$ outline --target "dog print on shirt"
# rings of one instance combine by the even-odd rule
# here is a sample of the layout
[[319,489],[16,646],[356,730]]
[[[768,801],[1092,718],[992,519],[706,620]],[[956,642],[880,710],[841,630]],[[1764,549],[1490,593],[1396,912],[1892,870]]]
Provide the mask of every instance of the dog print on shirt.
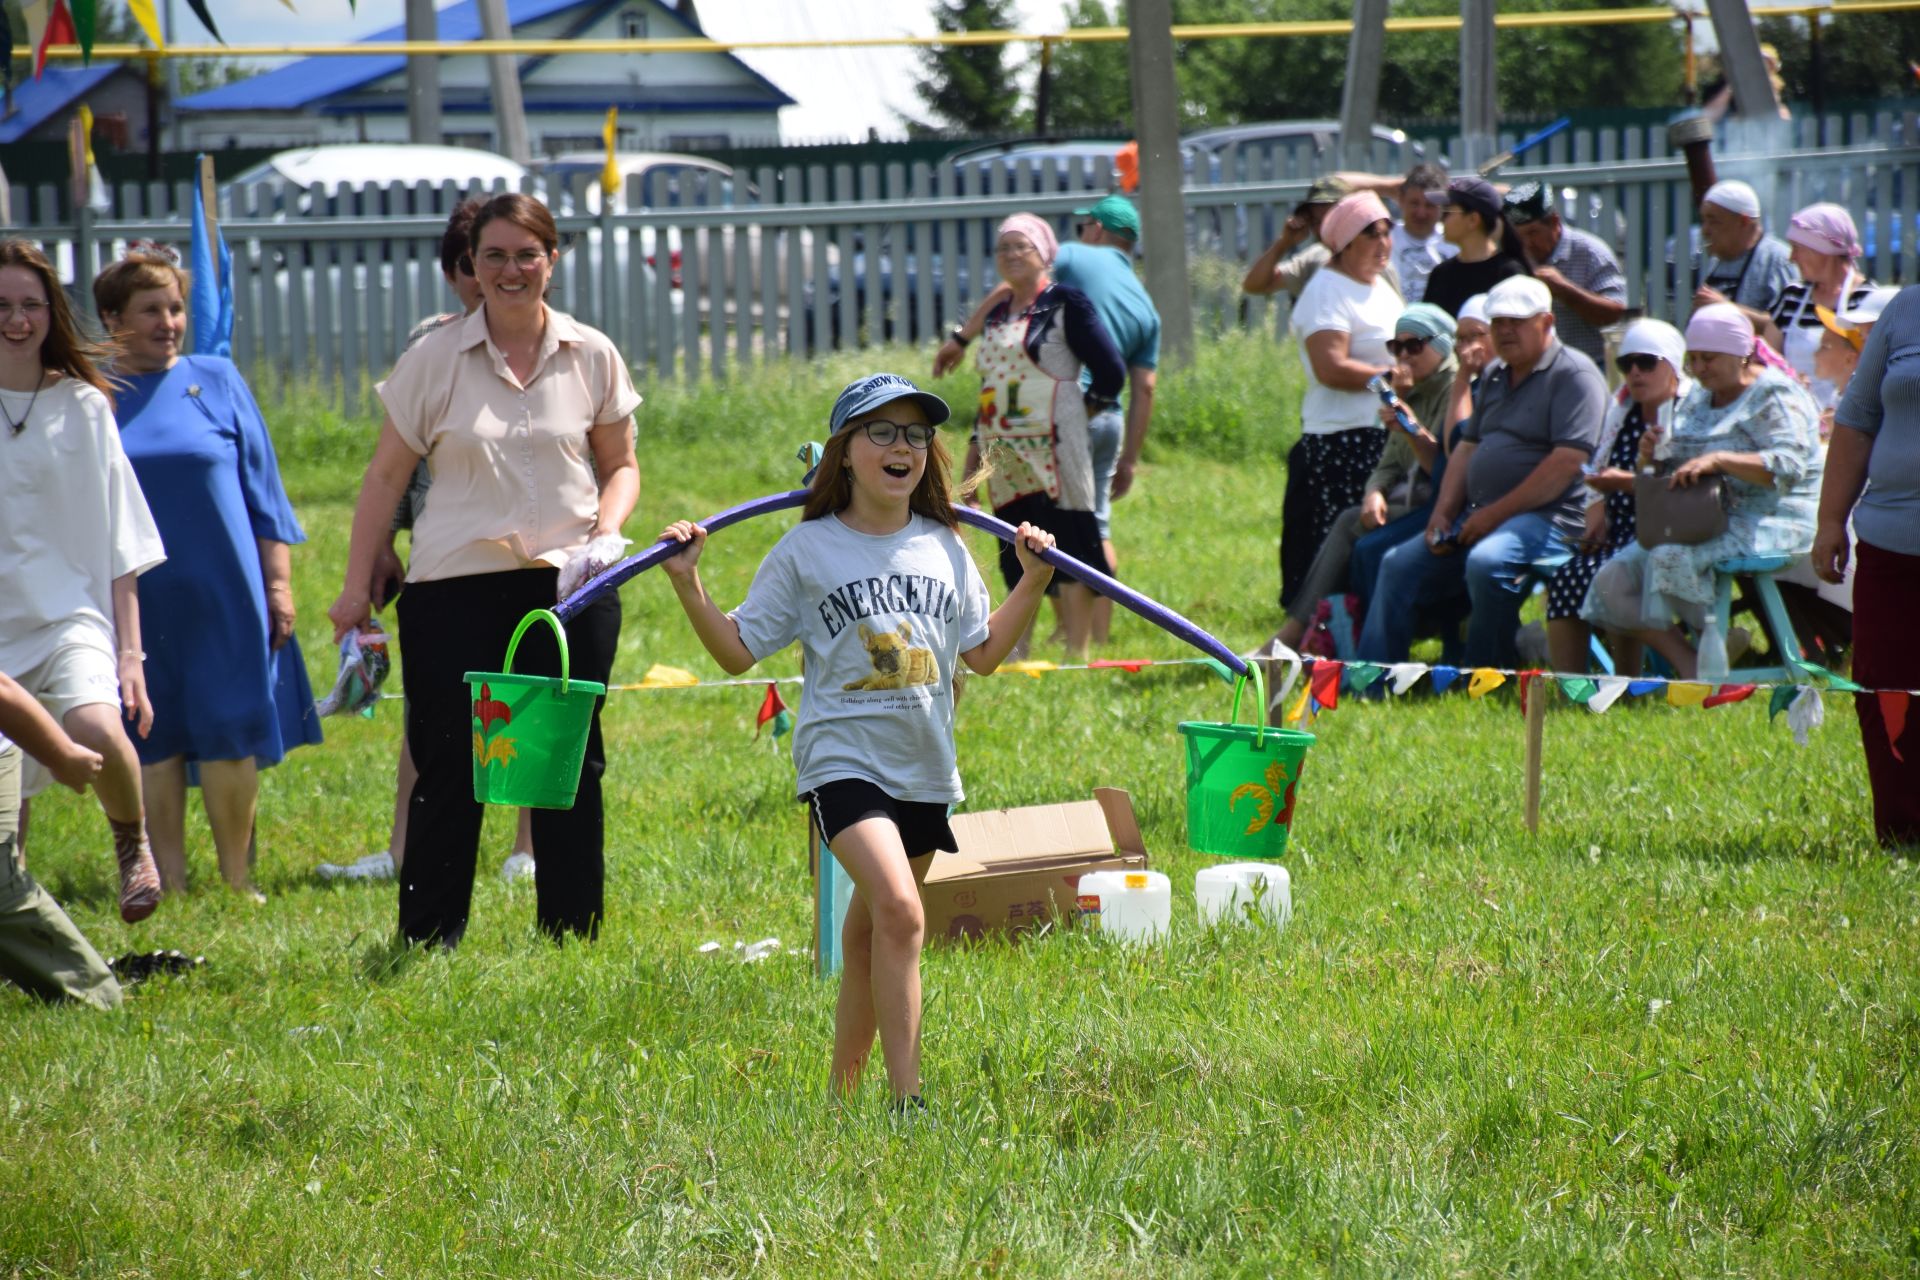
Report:
[[863,623],[859,624],[858,633],[873,668],[873,675],[843,685],[844,690],[889,690],[939,683],[939,673],[935,655],[930,648],[911,647],[912,626],[904,621],[895,631],[877,631]]

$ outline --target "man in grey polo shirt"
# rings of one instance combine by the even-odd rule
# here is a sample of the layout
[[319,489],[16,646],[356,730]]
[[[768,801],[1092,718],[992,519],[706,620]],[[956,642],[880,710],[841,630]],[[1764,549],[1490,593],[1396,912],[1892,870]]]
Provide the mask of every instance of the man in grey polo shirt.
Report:
[[1606,381],[1593,361],[1555,337],[1551,295],[1544,284],[1530,277],[1512,277],[1495,286],[1487,298],[1495,349],[1504,362],[1484,374],[1472,417],[1462,425],[1460,441],[1448,459],[1425,537],[1408,540],[1385,555],[1359,644],[1361,658],[1375,662],[1405,662],[1412,638],[1414,607],[1439,603],[1464,591],[1472,604],[1463,660],[1469,666],[1515,667],[1520,659],[1514,639],[1519,611],[1535,562],[1562,554],[1582,528],[1584,501],[1581,469],[1598,446],[1607,398]]
[[1561,341],[1599,363],[1605,360],[1605,342],[1601,329],[1618,321],[1624,314],[1627,300],[1624,276],[1612,250],[1599,238],[1582,230],[1565,226],[1548,184],[1527,181],[1506,194],[1503,206],[1538,280],[1545,284],[1553,298],[1554,329]]

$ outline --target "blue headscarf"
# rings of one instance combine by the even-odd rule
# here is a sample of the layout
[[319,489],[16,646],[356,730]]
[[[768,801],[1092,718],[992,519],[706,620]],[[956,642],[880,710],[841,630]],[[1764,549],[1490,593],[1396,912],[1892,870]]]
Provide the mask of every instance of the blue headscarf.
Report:
[[1434,304],[1421,302],[1410,305],[1398,318],[1395,325],[1395,334],[1422,337],[1435,349],[1443,360],[1453,352],[1456,324],[1453,316]]

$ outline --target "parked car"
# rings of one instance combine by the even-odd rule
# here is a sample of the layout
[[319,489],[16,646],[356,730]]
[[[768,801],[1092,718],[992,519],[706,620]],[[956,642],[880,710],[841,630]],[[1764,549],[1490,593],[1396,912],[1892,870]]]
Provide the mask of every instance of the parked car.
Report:
[[[391,214],[409,210],[385,207],[389,185],[404,184],[412,195],[421,182],[434,187],[427,212],[445,213],[469,193],[481,190],[519,190],[529,171],[522,165],[492,153],[470,148],[408,144],[339,144],[292,149],[275,154],[223,184],[239,214],[248,193],[258,189],[271,204],[263,213],[281,219],[291,216],[332,216],[344,212]],[[317,207],[310,190],[316,183],[331,192],[342,186],[362,199],[346,211],[332,195]]]
[[[677,208],[748,208],[760,204],[760,191],[725,164],[707,158],[682,154],[615,152],[614,163],[622,181],[612,203],[615,214]],[[538,168],[556,210],[598,217],[604,205],[599,180],[606,166],[605,152],[582,152],[544,162]],[[750,280],[744,291],[757,299],[763,263],[763,227],[746,226]],[[668,273],[673,288],[681,289],[684,246],[681,228],[667,228]],[[721,238],[722,279],[730,296],[736,296],[734,230],[729,228]],[[777,296],[784,302],[787,296],[788,245],[794,238],[774,233]],[[713,255],[702,254],[698,279],[690,283],[702,299],[710,297]],[[650,266],[658,266],[659,255],[655,228],[639,229],[641,250]],[[624,272],[630,232],[621,228],[615,231],[619,269]],[[796,238],[803,262],[811,258],[812,232],[801,231]],[[640,182],[640,204],[630,204],[634,178]],[[587,231],[588,242],[598,244],[598,228]]]

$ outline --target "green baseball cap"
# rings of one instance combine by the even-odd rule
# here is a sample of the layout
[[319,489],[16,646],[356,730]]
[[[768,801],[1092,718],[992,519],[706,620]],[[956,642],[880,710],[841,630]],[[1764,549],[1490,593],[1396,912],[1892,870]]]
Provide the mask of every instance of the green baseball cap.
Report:
[[1110,194],[1088,207],[1073,210],[1074,216],[1090,216],[1108,230],[1132,240],[1138,240],[1141,235],[1141,224],[1138,213],[1131,201],[1118,194]]

